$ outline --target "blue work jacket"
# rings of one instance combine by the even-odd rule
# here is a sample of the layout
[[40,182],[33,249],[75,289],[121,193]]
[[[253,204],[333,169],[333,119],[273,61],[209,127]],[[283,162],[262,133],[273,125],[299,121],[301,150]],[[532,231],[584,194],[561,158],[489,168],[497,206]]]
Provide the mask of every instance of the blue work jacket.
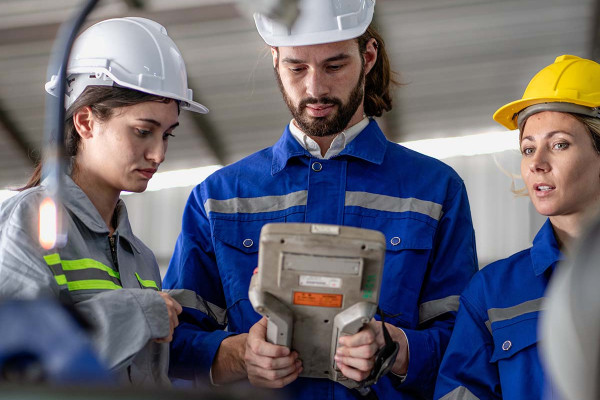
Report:
[[533,400],[543,398],[545,381],[538,354],[538,323],[543,297],[551,275],[561,255],[550,220],[547,220],[534,239],[532,247],[489,265],[477,273],[461,297],[460,306],[453,333],[441,366],[435,392],[435,399],[488,399]]
[[[221,341],[229,335],[248,331],[261,317],[254,311],[248,298],[249,282],[256,266],[260,229],[268,222],[306,222],[345,225],[379,230],[386,236],[387,246],[379,307],[387,314],[395,316],[385,320],[403,329],[409,341],[410,361],[406,379],[401,383],[399,377],[389,374],[374,387],[380,399],[409,399],[432,395],[438,368],[451,333],[460,294],[477,269],[473,226],[464,182],[452,169],[441,162],[388,141],[373,119],[369,124],[339,155],[327,160],[314,158],[296,141],[287,128],[276,144],[216,172],[193,190],[184,211],[182,227],[164,282],[165,288],[177,290],[180,297],[187,293],[195,304],[184,304],[183,321],[176,330],[171,349],[171,376],[189,379],[200,375],[206,377]],[[305,399],[354,399],[354,392],[330,380],[301,378],[289,385],[294,397]]]

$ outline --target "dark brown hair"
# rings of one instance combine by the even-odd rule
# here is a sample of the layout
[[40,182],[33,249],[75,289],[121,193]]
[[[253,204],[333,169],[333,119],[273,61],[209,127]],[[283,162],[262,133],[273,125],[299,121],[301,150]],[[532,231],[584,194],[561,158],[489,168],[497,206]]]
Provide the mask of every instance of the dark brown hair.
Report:
[[[151,101],[167,103],[173,100],[171,99],[142,92],[126,88],[111,86],[88,86],[66,112],[65,117],[65,132],[64,136],[65,148],[65,157],[70,158],[76,156],[79,148],[80,141],[80,137],[74,125],[73,116],[75,112],[83,107],[89,106],[95,117],[104,122],[110,119],[114,114],[116,109]],[[40,160],[33,172],[26,185],[16,190],[22,191],[32,187],[39,186],[41,181],[42,163]]]
[[384,40],[371,24],[362,35],[357,38],[360,53],[364,56],[367,44],[370,39],[375,39],[378,53],[376,62],[369,73],[365,76],[365,92],[364,109],[366,115],[380,117],[384,111],[390,111],[392,108],[392,98],[391,89],[401,84],[394,78],[397,74],[391,70],[390,64],[384,41]]

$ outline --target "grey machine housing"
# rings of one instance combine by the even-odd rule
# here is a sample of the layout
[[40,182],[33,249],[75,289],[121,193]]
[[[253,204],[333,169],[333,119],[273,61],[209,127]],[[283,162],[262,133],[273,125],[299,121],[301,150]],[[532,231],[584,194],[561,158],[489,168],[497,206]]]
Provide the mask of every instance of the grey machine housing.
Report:
[[296,350],[303,364],[302,377],[326,378],[340,383],[349,388],[358,387],[359,383],[344,376],[336,366],[334,358],[339,336],[355,334],[374,317],[377,309],[385,255],[385,239],[382,233],[374,230],[334,225],[303,223],[270,223],[261,229],[257,271],[252,277],[249,290],[249,298],[255,310],[268,319],[267,341]]

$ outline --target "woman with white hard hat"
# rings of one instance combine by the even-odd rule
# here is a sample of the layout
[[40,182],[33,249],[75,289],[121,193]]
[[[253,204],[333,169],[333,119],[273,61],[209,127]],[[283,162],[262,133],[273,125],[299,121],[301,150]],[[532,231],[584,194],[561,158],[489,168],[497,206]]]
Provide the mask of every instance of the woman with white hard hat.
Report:
[[509,129],[520,129],[521,171],[527,193],[537,211],[548,218],[534,239],[532,247],[489,265],[478,272],[460,298],[460,306],[452,336],[438,375],[435,398],[450,399],[541,399],[545,390],[552,390],[548,375],[544,373],[538,354],[538,319],[543,308],[543,301],[549,281],[563,256],[572,253],[573,240],[578,237],[590,211],[597,211],[600,201],[600,65],[593,61],[569,55],[562,55],[534,76],[521,99],[501,107],[494,115],[495,120]]
[[[136,384],[168,384],[168,347],[182,307],[166,293],[161,292],[161,280],[155,256],[132,232],[125,205],[119,198],[121,191],[142,192],[164,159],[169,139],[177,126],[180,109],[203,113],[208,111],[204,106],[193,101],[182,56],[163,26],[145,18],[116,18],[100,22],[87,29],[75,40],[67,70],[65,137],[66,154],[71,158],[68,173],[64,175],[61,195],[67,241],[58,248],[44,249],[38,242],[38,210],[48,191],[48,181],[41,179],[41,164],[20,193],[3,203],[0,210],[0,297],[9,298],[51,297],[67,301],[91,322],[94,328],[93,339],[101,358],[121,381]],[[56,96],[57,80],[56,75],[46,85],[46,91]]]

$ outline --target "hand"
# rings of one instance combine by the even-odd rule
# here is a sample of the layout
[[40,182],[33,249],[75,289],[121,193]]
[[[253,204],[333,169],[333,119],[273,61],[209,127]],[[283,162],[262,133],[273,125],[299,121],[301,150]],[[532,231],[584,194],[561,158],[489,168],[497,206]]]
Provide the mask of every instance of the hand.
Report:
[[[353,335],[343,336],[338,339],[339,344],[334,358],[338,367],[344,376],[359,382],[368,377],[374,365],[376,353],[379,349],[385,345],[381,322],[373,319],[369,323],[364,326],[359,332]],[[392,340],[399,343],[399,352],[392,368],[392,372],[399,375],[406,374],[408,367],[408,345],[406,336],[402,330],[390,324],[385,323]]]
[[249,382],[256,386],[271,388],[281,388],[296,380],[302,370],[302,364],[296,351],[291,351],[286,347],[269,343],[266,340],[267,326],[267,321],[264,316],[261,320],[251,327],[246,344],[245,359],[247,373]]
[[169,335],[166,337],[155,339],[153,340],[157,343],[167,343],[172,341],[174,329],[178,326],[179,322],[178,319],[178,315],[182,313],[182,308],[180,304],[176,301],[168,294],[165,292],[159,292],[157,293],[161,296],[165,303],[167,308],[169,320],[170,329],[169,330]]

